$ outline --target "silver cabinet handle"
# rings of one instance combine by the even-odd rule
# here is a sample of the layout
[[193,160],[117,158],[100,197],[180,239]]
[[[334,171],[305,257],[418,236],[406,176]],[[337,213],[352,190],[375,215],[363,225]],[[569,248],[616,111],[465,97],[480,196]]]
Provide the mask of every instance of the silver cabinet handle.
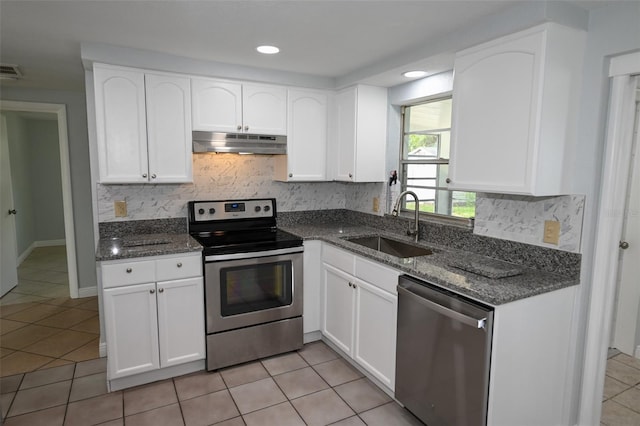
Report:
[[147,176],[147,173],[143,173],[142,176],[143,178],[147,178],[148,174]]
[[16,209],[9,209],[8,212],[9,215],[16,215],[17,213]]
[[153,290],[152,288],[149,292],[151,293],[149,294],[154,294],[155,292],[154,288]]
[[625,241],[620,241],[619,246],[621,249],[625,250],[629,248],[629,243]]
[[294,177],[293,176],[292,172],[291,174],[290,172],[288,176],[290,177],[288,178],[290,178]]
[[247,131],[249,130],[249,126],[247,125],[245,125],[244,130]]
[[352,286],[354,289],[357,287],[355,283],[353,283]]
[[445,180],[447,184],[450,184],[452,182],[450,178],[446,178],[446,180]]
[[241,125],[237,125],[237,129],[238,131],[242,130],[242,126]]
[[153,179],[157,178],[156,177],[156,174],[152,174],[151,177]]
[[177,262],[177,267],[180,268],[183,266],[181,262],[179,262],[178,264]]
[[126,273],[131,273],[132,271],[132,267],[131,269],[130,267],[126,269]]
[[353,176],[352,172],[351,174],[350,172],[348,175],[349,178],[352,178]]
[[163,288],[159,288],[158,291],[159,293],[163,293],[164,291],[164,289]]

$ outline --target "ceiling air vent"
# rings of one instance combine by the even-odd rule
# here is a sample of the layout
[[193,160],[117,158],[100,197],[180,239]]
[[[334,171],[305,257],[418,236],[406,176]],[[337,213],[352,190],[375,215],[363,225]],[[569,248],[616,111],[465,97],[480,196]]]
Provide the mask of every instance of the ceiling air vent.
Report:
[[19,69],[18,65],[8,64],[0,64],[0,79],[22,79],[22,74]]

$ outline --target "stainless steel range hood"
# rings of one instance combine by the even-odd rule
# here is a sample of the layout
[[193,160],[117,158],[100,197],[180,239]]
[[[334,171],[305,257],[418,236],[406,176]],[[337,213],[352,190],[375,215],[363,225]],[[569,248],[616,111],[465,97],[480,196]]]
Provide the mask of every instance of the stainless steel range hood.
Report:
[[263,154],[286,154],[287,137],[279,135],[264,135],[240,133],[208,132],[209,131],[192,131],[193,147],[193,153],[200,153],[209,152],[232,153]]

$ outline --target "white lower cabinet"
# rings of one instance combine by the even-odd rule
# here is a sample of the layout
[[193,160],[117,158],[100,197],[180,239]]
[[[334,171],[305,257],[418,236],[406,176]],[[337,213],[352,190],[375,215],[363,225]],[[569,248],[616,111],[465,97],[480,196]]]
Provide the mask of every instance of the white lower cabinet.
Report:
[[[389,389],[393,392],[395,385],[395,363],[397,300],[396,288],[398,272],[324,243],[323,248],[322,315],[322,334]],[[361,279],[367,276],[384,278],[385,282],[378,282],[376,278],[369,281]],[[340,261],[332,264],[332,259],[340,259]]]
[[204,302],[200,252],[196,256],[163,257],[156,260],[103,262],[102,268],[103,298],[108,363],[108,379],[111,380],[205,359]]

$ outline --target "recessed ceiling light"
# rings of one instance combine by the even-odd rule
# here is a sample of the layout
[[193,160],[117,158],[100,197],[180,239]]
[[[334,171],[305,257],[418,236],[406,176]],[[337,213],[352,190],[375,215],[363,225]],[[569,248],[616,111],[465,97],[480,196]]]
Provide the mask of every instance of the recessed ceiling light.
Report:
[[418,70],[414,70],[412,71],[408,71],[403,73],[402,75],[405,77],[410,78],[423,77],[427,75],[427,73],[426,71]]
[[275,54],[279,52],[280,50],[278,47],[274,46],[267,45],[257,46],[256,50],[261,53],[266,54]]

